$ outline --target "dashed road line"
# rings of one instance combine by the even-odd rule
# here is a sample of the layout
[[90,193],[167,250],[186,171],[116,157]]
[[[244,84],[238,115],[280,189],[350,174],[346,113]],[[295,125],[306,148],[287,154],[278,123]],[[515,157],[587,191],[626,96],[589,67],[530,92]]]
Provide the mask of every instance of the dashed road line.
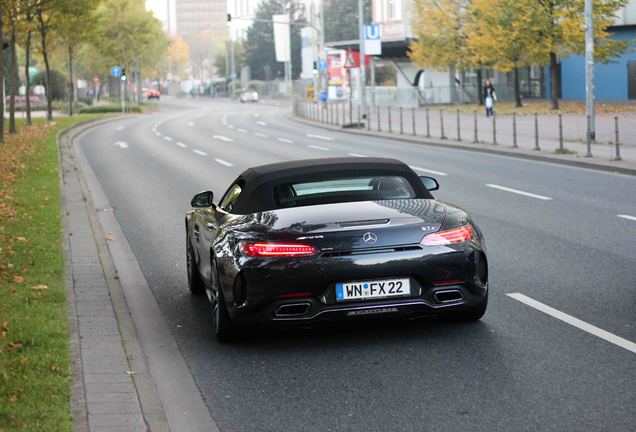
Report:
[[122,141],[118,141],[114,143],[114,145],[119,147],[123,149],[125,149],[129,148],[128,144],[125,142]]
[[263,126],[267,126],[267,123],[263,121],[257,121],[256,123],[259,125]]
[[161,137],[163,134],[159,132],[155,131],[155,135]]
[[172,138],[168,136],[164,136],[164,139],[167,141],[173,141],[173,138]]
[[627,215],[623,214],[619,214],[618,217],[621,218],[629,220],[636,221],[636,217],[634,216]]
[[202,151],[197,149],[193,149],[192,151],[197,154],[203,156],[207,156],[207,153],[206,153]]
[[219,158],[215,158],[214,160],[218,163],[225,166],[230,167],[234,166],[233,165],[233,164],[224,160]]
[[312,134],[306,134],[307,137],[310,138],[318,139],[328,141],[332,141],[333,139],[333,138],[325,136]]
[[225,136],[219,135],[213,135],[213,139],[214,139],[226,142],[232,142],[235,141],[231,138]]
[[193,122],[189,122],[186,124],[190,127],[194,127],[194,123]]
[[260,133],[254,133],[254,135],[262,138],[268,138],[268,135]]
[[314,149],[324,151],[330,151],[330,148],[314,145],[308,145],[308,147]]
[[447,176],[448,174],[443,172],[429,169],[411,165],[409,167],[414,170],[441,176]]
[[277,138],[277,142],[278,141],[285,143],[292,144],[294,143],[294,141],[289,139],[283,138]]
[[486,184],[486,186],[492,188],[517,194],[534,198],[542,200],[552,200],[552,198],[546,196],[540,195],[535,194],[519,190],[506,187],[494,184]]
[[369,157],[367,156],[362,154],[356,153],[348,153],[349,156],[364,158],[365,157]]
[[181,142],[176,142],[176,145],[182,148],[186,148],[189,147],[185,144]]
[[241,128],[237,128],[236,130],[241,133],[247,133],[247,130]]
[[235,126],[229,124],[226,126],[230,129],[235,129]]
[[119,126],[118,128],[117,126],[117,131],[122,131],[124,128],[124,126]]
[[539,311],[551,316],[586,332],[634,353],[636,353],[636,343],[630,341],[608,332],[597,327],[542,303],[529,297],[519,293],[507,293],[506,295]]

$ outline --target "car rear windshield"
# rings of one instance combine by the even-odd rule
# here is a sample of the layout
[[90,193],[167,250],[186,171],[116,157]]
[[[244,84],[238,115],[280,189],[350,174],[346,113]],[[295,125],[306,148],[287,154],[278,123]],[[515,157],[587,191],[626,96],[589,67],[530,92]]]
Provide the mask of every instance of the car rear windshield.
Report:
[[408,180],[400,176],[367,176],[363,177],[335,179],[320,181],[279,184],[274,187],[274,196],[276,204],[280,208],[346,202],[377,200],[406,199],[415,198],[415,192]]

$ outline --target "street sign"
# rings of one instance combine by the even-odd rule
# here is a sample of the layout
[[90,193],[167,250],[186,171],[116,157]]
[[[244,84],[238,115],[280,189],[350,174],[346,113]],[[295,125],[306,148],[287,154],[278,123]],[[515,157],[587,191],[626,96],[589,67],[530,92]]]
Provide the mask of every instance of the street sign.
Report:
[[357,60],[354,56],[354,52],[352,51],[348,51],[346,57],[344,68],[348,69],[351,68],[355,68],[359,67],[359,54]]
[[381,55],[381,25],[379,24],[364,25],[365,52],[366,55]]
[[328,68],[327,60],[323,59],[324,60],[319,60],[318,67],[319,70],[322,71],[326,71]]
[[230,77],[232,80],[236,80],[237,76],[237,73],[236,72],[232,72],[230,75]]
[[111,70],[111,75],[114,77],[120,77],[122,74],[122,67],[117,66],[113,66]]

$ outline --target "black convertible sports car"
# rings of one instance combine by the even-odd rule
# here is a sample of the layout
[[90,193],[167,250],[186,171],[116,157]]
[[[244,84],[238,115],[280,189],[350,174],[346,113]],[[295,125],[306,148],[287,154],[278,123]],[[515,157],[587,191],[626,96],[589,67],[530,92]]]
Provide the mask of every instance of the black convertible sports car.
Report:
[[485,244],[480,230],[461,208],[434,199],[430,192],[440,187],[432,177],[419,177],[405,164],[397,160],[373,158],[339,158],[294,161],[249,168],[235,180],[216,205],[211,190],[194,195],[185,219],[188,284],[192,294],[206,294],[212,305],[214,332],[219,340],[226,341],[235,338],[239,327],[251,323],[269,323],[297,326],[324,320],[339,320],[375,316],[398,316],[445,315],[462,320],[479,320],[485,312],[488,299],[488,274]]

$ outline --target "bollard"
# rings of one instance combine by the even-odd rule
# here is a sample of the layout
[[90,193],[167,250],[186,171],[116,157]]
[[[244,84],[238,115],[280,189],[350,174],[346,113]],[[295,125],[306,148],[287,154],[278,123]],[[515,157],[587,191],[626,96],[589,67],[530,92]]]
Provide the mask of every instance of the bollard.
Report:
[[399,107],[400,119],[400,135],[403,135],[403,107],[401,106]]
[[493,145],[497,145],[496,126],[496,114],[493,110],[492,116],[493,128]]
[[559,148],[563,153],[564,149],[563,128],[562,119],[562,114],[560,113],[558,114],[559,130]]
[[367,130],[371,131],[371,124],[372,118],[371,116],[372,108],[373,107],[369,106],[367,108]]
[[412,107],[412,135],[415,136],[416,136],[416,132],[415,115],[415,109],[416,108]]
[[381,114],[380,107],[378,106],[376,107],[377,127],[377,131],[380,132],[381,130]]
[[518,147],[517,138],[517,131],[516,116],[516,112],[513,112],[513,148],[517,148]]
[[349,101],[349,122],[350,124],[353,123],[353,108],[351,98]]
[[446,137],[444,131],[444,124],[443,111],[441,110],[439,111],[440,115],[440,120],[441,134],[441,138],[442,140],[446,139]]
[[587,152],[585,156],[586,157],[593,157],[591,150],[592,133],[591,130],[591,118],[589,114],[587,117],[586,137],[587,147]]
[[477,112],[478,111],[474,110],[474,139],[473,143],[478,143],[478,125]]
[[388,118],[388,129],[389,133],[392,133],[392,128],[391,111],[391,105],[389,105],[387,106]]
[[538,151],[540,151],[539,142],[538,122],[538,113],[534,113],[535,136],[535,146],[533,150]]
[[614,159],[616,161],[621,161],[622,159],[620,155],[619,132],[619,120],[617,116],[614,118],[615,122],[615,143],[616,155]]
[[426,111],[426,137],[429,138],[430,138],[430,124],[429,113],[429,109],[427,106]]
[[357,110],[357,127],[360,127],[361,125],[361,107],[362,106],[358,105]]
[[462,141],[461,137],[460,124],[460,112],[458,108],[456,112],[457,118],[457,141]]

